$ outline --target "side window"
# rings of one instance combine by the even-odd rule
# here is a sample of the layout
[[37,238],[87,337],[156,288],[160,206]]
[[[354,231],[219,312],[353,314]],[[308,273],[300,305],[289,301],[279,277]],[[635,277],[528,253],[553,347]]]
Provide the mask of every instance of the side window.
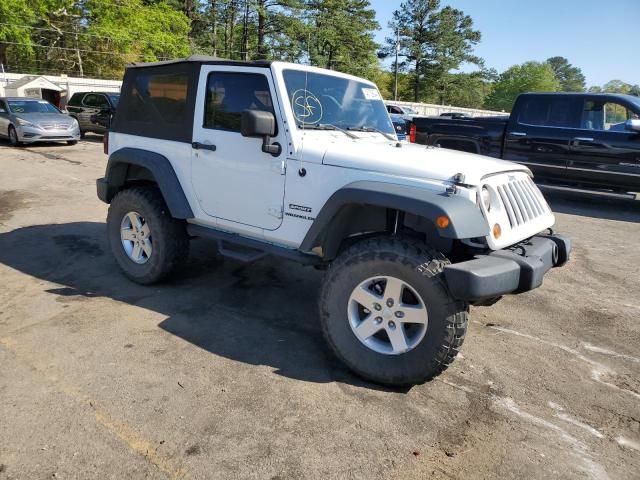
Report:
[[244,110],[251,109],[274,112],[271,95],[267,79],[263,74],[218,72],[210,74],[208,78],[205,103],[204,128],[240,132],[241,115]]
[[545,125],[550,105],[549,97],[527,97],[521,103],[517,121],[521,124],[540,126]]
[[605,131],[625,131],[625,123],[628,119],[633,117],[633,114],[622,104],[615,102],[603,100],[586,100],[583,105],[582,120],[582,129]]
[[108,101],[106,97],[103,95],[96,95],[96,107],[101,108],[107,108],[110,106]]
[[518,123],[527,125],[552,127],[561,128],[579,128],[579,123],[574,99],[559,96],[557,97],[550,96],[546,97],[540,97],[532,96],[525,99],[520,108],[520,112],[518,116]]
[[77,93],[72,96],[67,104],[67,105],[76,106],[80,105],[83,94],[79,93]]
[[86,106],[93,107],[97,106],[97,95],[93,94],[89,94],[85,96],[83,100],[83,104]]
[[126,116],[133,122],[154,123],[159,119],[168,124],[182,125],[187,119],[188,112],[187,106],[188,78],[187,74],[150,74],[142,72],[135,78],[135,82],[131,91],[129,101],[124,110]]
[[2,101],[0,101],[0,114],[8,114],[8,112],[7,105]]

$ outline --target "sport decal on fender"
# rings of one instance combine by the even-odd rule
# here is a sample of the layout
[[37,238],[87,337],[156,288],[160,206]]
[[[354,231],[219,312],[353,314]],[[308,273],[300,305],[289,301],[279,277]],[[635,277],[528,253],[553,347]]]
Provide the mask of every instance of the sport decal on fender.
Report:
[[[289,210],[294,210],[306,213],[311,213],[313,208],[305,206],[290,203],[288,206]],[[297,213],[285,212],[285,215],[291,217],[312,221],[315,220],[315,217],[305,215]]]

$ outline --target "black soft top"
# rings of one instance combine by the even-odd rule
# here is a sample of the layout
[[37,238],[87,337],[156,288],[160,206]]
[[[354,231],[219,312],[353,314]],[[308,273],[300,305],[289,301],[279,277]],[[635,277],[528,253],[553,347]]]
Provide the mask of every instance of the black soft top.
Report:
[[151,62],[143,63],[145,62],[131,63],[126,66],[127,69],[136,68],[154,67],[169,66],[179,64],[188,63],[202,65],[220,65],[243,66],[247,66],[269,68],[272,62],[267,60],[245,61],[241,61],[217,58],[217,57],[202,55],[193,55],[188,57],[169,60],[165,61]]

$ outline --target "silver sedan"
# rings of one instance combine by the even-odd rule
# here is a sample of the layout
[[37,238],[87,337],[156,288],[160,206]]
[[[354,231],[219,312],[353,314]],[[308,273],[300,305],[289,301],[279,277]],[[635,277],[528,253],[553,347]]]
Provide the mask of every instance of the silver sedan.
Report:
[[14,97],[0,98],[0,137],[6,137],[14,147],[29,143],[40,142],[65,141],[69,144],[76,144],[80,137],[80,131],[78,123],[75,119],[63,113],[53,105],[45,100]]

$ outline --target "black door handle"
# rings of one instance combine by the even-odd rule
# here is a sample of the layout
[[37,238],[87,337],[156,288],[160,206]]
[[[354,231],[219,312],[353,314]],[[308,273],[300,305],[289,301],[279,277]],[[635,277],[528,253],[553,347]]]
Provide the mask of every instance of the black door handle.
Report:
[[195,149],[200,149],[212,151],[216,151],[216,146],[211,144],[205,144],[198,142],[193,142],[192,144],[192,148]]

